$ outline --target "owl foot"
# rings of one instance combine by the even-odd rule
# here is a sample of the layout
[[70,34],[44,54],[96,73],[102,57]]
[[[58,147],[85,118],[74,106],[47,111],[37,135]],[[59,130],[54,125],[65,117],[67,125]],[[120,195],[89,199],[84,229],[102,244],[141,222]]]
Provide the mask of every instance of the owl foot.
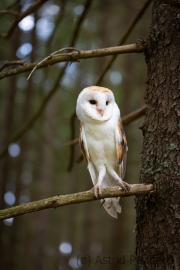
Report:
[[125,193],[130,191],[131,188],[129,184],[121,180],[119,180],[117,181],[119,186],[125,191]]
[[102,186],[100,185],[96,185],[95,187],[94,185],[93,192],[94,190],[94,195],[97,199],[101,199],[102,191]]

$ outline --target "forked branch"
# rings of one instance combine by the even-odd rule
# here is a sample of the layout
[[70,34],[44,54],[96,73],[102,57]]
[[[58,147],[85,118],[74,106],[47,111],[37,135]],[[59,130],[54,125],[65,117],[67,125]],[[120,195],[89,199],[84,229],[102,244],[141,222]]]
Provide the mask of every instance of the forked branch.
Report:
[[[91,189],[92,190],[72,194],[57,196],[25,204],[17,206],[3,210],[0,210],[0,220],[2,220],[22,215],[33,212],[39,211],[50,208],[55,208],[67,205],[80,203],[92,201],[97,200],[94,196],[93,190]],[[154,188],[152,184],[147,185],[143,184],[134,184],[129,186],[131,186],[131,187],[130,191],[126,193],[119,187],[115,187],[103,189],[102,192],[102,199],[104,198],[117,197],[121,196],[123,197],[144,194],[148,194],[152,192],[153,192]]]
[[144,44],[140,46],[136,44],[130,44],[128,45],[113,47],[106,48],[94,50],[90,50],[84,51],[73,48],[73,49],[77,51],[74,52],[62,54],[58,54],[57,50],[57,55],[53,53],[48,56],[43,60],[39,63],[29,63],[31,64],[25,63],[22,67],[14,69],[10,69],[9,71],[0,73],[0,79],[10,76],[29,71],[31,71],[35,68],[41,68],[48,67],[55,64],[62,62],[76,62],[80,60],[80,59],[84,59],[102,57],[106,56],[119,54],[134,53],[140,53],[144,52],[147,46]]

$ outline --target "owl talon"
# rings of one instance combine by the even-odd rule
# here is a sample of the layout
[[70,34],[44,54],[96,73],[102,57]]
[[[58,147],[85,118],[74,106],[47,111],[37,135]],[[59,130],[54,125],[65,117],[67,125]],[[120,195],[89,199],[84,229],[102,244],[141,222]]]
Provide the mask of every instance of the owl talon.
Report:
[[129,192],[131,190],[131,186],[127,183],[123,181],[123,183],[126,187],[127,192]]
[[97,199],[101,199],[102,192],[102,188],[101,185],[98,185],[94,186],[94,195]]
[[130,191],[131,188],[129,184],[121,180],[120,181],[119,179],[118,184],[125,192],[125,193]]

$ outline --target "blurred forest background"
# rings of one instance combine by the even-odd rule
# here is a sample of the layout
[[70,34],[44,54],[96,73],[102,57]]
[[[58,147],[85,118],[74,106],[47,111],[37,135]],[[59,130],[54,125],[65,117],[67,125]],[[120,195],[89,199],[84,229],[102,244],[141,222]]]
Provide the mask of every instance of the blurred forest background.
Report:
[[[54,88],[54,94],[48,102],[41,115],[34,121],[34,125],[18,140],[9,145],[8,152],[0,161],[0,209],[50,197],[60,194],[66,194],[88,190],[93,186],[84,161],[76,163],[80,153],[79,144],[72,145],[68,142],[78,137],[79,124],[78,119],[74,115],[77,97],[80,91],[85,87],[95,85],[105,64],[112,57],[103,57],[83,60],[73,63],[60,63],[50,67],[36,70],[28,81],[28,72],[5,78],[0,81],[0,143],[1,149],[12,135],[24,124],[29,120],[36,110],[40,107],[44,97]],[[135,220],[134,197],[121,199],[122,212],[117,219],[110,218],[98,201],[62,207],[55,210],[47,210],[5,220],[0,223],[0,269],[4,270],[27,269],[25,270],[54,269],[65,270],[78,268],[77,261],[78,254],[82,257],[89,255],[91,259],[90,269],[135,269],[135,261],[130,263],[131,256],[135,256]],[[146,1],[127,1],[107,0],[101,1],[69,0],[65,1],[52,0],[43,2],[36,11],[21,20],[15,32],[6,40],[1,34],[0,51],[1,67],[6,60],[18,60],[31,63],[40,61],[52,52],[65,47],[72,46],[80,50],[87,50],[112,47],[117,45],[124,31],[143,6]],[[119,55],[104,77],[100,84],[112,90],[123,116],[141,107],[144,103],[146,75],[146,64],[143,54],[126,54]],[[138,183],[139,177],[140,156],[142,143],[142,134],[139,128],[142,124],[143,118],[141,118],[124,127],[126,134],[129,148],[127,169],[125,181],[129,183]],[[16,18],[17,14],[24,11],[34,4],[34,0],[0,0],[0,11],[14,10],[14,13],[0,12],[0,33],[7,33]],[[136,43],[138,38],[147,39],[151,17],[151,4],[139,20],[126,40],[125,44]],[[124,257],[121,265],[116,263],[103,265],[100,261],[95,264],[97,257]],[[79,268],[88,269],[85,260],[79,263]]]

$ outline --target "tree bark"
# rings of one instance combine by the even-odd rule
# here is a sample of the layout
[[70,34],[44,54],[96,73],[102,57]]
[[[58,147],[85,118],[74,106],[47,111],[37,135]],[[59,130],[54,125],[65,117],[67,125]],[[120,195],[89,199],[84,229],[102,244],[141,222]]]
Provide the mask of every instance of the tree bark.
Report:
[[180,20],[180,10],[178,7],[169,5],[159,1],[154,1],[150,31],[147,50],[145,54],[148,70],[147,91],[146,100],[147,106],[145,116],[145,120],[142,129],[144,137],[141,165],[140,183],[152,183],[152,179],[156,186],[157,190],[156,194],[144,196],[140,196],[136,197],[137,217],[136,252],[137,265],[136,269],[179,269],[180,263],[180,200],[179,193],[180,175],[179,171],[180,161],[179,145],[180,135],[180,122],[179,118],[180,114]]

